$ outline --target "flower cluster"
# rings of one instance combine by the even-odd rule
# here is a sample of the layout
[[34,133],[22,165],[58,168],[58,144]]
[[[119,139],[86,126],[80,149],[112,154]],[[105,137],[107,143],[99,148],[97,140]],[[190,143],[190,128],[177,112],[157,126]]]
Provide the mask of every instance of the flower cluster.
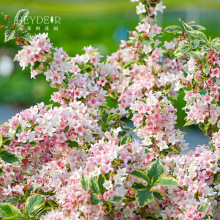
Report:
[[[200,31],[203,27],[182,21],[182,27],[176,25],[165,28],[165,32],[176,33],[180,36],[171,41],[162,43],[159,39],[163,34],[162,28],[157,25],[156,17],[158,12],[163,12],[164,7],[161,1],[147,0],[130,0],[139,3],[136,10],[141,19],[135,30],[130,32],[129,40],[121,42],[120,49],[102,61],[102,57],[93,46],[84,47],[85,54],[69,57],[63,49],[52,47],[47,34],[40,34],[20,42],[22,49],[16,57],[23,69],[30,64],[32,78],[39,74],[44,74],[51,87],[57,89],[50,98],[60,107],[41,103],[21,112],[0,127],[0,211],[0,218],[32,218],[45,220],[104,219],[164,219],[187,220],[218,219],[218,204],[220,193],[219,175],[220,121],[219,93],[220,71],[220,51],[218,38],[211,41]],[[173,102],[177,97],[177,92],[182,89],[185,91],[185,95],[187,119],[186,125],[197,124],[211,140],[208,146],[200,146],[186,154],[179,154],[187,148],[183,133],[175,128],[177,117]],[[136,140],[128,133],[132,131],[121,119],[125,114],[134,124],[136,133],[141,140]],[[28,12],[23,9],[15,20],[20,26]]]
[[70,148],[84,146],[95,140],[94,134],[102,133],[101,129],[97,124],[97,120],[94,120],[89,114],[89,109],[81,103],[75,103],[75,107],[56,107],[52,109],[48,106],[48,107],[41,103],[16,115],[7,123],[2,126],[0,132],[3,138],[3,146],[5,150],[12,152],[19,158],[22,158],[22,163],[15,162],[11,164],[3,162],[2,165],[2,171],[1,182],[2,186],[1,195],[1,201],[5,200],[6,196],[12,195],[13,190],[10,185],[14,186],[14,182],[22,182],[31,175],[34,175],[38,169],[41,169],[43,164],[50,161],[58,159],[62,154],[62,150],[68,152]]
[[185,101],[187,101],[186,106],[183,108],[186,110],[188,123],[194,123],[199,124],[200,128],[209,136],[211,137],[213,133],[219,129],[220,125],[219,119],[220,119],[219,95],[220,65],[220,53],[212,49],[211,49],[206,52],[202,51],[197,53],[195,58],[195,54],[190,58],[186,64],[186,68],[188,73],[186,78],[183,81],[183,85],[189,88],[185,92]]
[[[36,188],[39,187],[45,192],[54,190],[55,194],[51,198],[58,203],[60,210],[56,215],[53,210],[45,217],[42,219],[50,219],[54,216],[60,217],[64,215],[66,219],[78,219],[83,216],[88,219],[104,219],[108,216],[112,218],[114,216],[108,213],[104,208],[108,209],[108,204],[111,204],[111,209],[116,215],[117,219],[140,219],[139,209],[135,200],[127,204],[122,202],[122,198],[126,197],[134,198],[134,191],[131,187],[132,182],[136,179],[130,175],[132,171],[139,168],[144,170],[146,166],[159,155],[149,153],[145,155],[145,149],[138,141],[119,146],[119,139],[118,134],[121,130],[119,129],[113,131],[112,135],[108,132],[104,135],[111,140],[106,141],[103,139],[91,146],[90,150],[87,152],[87,156],[81,154],[83,153],[76,150],[72,150],[55,162],[53,161],[43,166],[37,175],[33,176],[33,184]],[[97,179],[103,178],[103,186],[95,193],[99,202],[96,206],[91,202],[91,198],[89,197],[95,194],[90,195],[91,189],[84,189],[81,184],[81,179],[82,173],[88,181],[93,181],[94,185]],[[82,160],[80,164],[78,163],[79,159]],[[71,167],[69,172],[67,167]],[[93,191],[93,186],[91,186]]]
[[[176,188],[168,189],[167,194],[168,198],[165,205],[166,207],[162,213],[163,218],[169,217],[173,217],[182,220],[187,219],[191,220],[196,219],[204,219],[206,214],[213,216],[212,210],[218,202],[209,198],[214,198],[216,194],[213,190],[213,176],[215,177],[219,171],[218,162],[218,155],[206,146],[200,146],[193,151],[189,151],[186,155],[178,156],[167,157],[165,161],[167,168],[167,172],[171,172],[177,179],[181,186],[181,188]],[[201,209],[200,209],[204,204],[208,204],[207,210],[205,214]]]
[[147,146],[154,146],[155,150],[157,147],[160,152],[167,149],[171,152],[175,152],[186,149],[187,145],[184,144],[183,135],[179,130],[175,130],[174,126],[176,122],[176,111],[170,101],[159,92],[153,94],[150,92],[146,95],[146,99],[144,100],[137,101],[131,104],[131,108],[133,115],[132,120],[134,123],[134,125],[137,129],[137,134],[140,138],[144,138],[143,143]]
[[[52,45],[50,42],[50,39],[48,38],[48,34],[47,34],[43,33],[45,34],[40,34],[33,36],[33,38],[30,44],[31,45],[27,45],[23,46],[22,50],[19,51],[15,59],[19,61],[20,66],[24,69],[26,67],[30,64],[31,64],[32,68],[38,62],[43,68],[43,63],[47,61],[48,57],[50,57]],[[32,73],[31,77],[36,77],[34,76],[43,72],[39,69],[38,71],[32,71]]]

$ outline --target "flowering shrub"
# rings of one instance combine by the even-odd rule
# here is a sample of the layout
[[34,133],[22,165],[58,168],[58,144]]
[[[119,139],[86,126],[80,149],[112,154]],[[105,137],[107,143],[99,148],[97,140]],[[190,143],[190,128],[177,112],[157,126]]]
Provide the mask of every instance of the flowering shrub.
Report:
[[[16,43],[22,47],[15,58],[23,69],[31,65],[31,78],[43,73],[51,87],[58,89],[50,98],[57,104],[53,106],[45,106],[43,102],[21,112],[0,127],[0,156],[1,160],[0,213],[1,219],[40,219],[45,220],[82,219],[171,219],[186,220],[219,219],[219,203],[220,186],[219,179],[220,119],[219,96],[220,74],[220,40],[207,38],[203,32],[204,28],[191,22],[187,24],[181,19],[181,26],[174,25],[165,28],[164,32],[177,34],[171,42],[162,42],[158,39],[164,34],[156,22],[157,13],[165,8],[160,1],[150,0],[130,0],[138,3],[137,13],[140,17],[140,21],[135,30],[130,32],[129,41],[122,41],[119,50],[104,61],[96,49],[90,46],[84,48],[84,55],[77,55],[73,58],[68,56],[63,49],[54,47],[46,34],[29,35],[22,24],[28,13],[27,9],[18,12],[13,23],[7,15],[8,23],[5,27],[5,42],[16,37]],[[210,139],[209,146],[200,146],[186,154],[181,154],[181,151],[187,149],[183,133],[175,128],[176,120],[176,110],[172,104],[179,90],[184,90],[186,103],[185,110],[187,114],[185,125],[198,124],[200,128]],[[141,140],[132,140],[131,129],[120,119],[125,116],[133,121],[136,133]]]

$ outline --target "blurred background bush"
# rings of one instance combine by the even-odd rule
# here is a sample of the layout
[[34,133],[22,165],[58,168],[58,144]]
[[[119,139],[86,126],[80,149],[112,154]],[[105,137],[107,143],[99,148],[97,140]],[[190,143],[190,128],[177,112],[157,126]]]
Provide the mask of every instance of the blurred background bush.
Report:
[[[32,25],[30,20],[26,27],[29,27],[30,33],[34,34],[48,32],[51,40],[55,46],[64,48],[70,56],[74,56],[78,53],[83,53],[82,47],[92,45],[98,48],[102,55],[108,55],[117,50],[121,39],[128,39],[128,30],[134,29],[139,19],[135,12],[135,3],[131,3],[130,0],[33,0],[0,0],[0,10],[9,15],[13,18],[18,10],[25,8],[29,9],[30,13],[29,15],[35,18]],[[48,104],[52,90],[44,79],[43,75],[37,76],[36,79],[30,79],[30,72],[28,67],[23,71],[17,64],[12,62],[14,56],[20,47],[15,46],[15,41],[4,42],[3,30],[0,33],[0,122],[2,123],[12,114],[20,108],[24,108],[42,101]],[[213,37],[220,36],[220,0],[164,0],[164,4],[167,8],[162,15],[159,15],[158,20],[160,26],[165,27],[172,24],[179,24],[178,18],[182,18],[186,21],[194,20],[208,29],[205,32]],[[184,104],[182,98],[184,94],[180,93],[178,102],[175,103],[178,110],[178,125],[182,126],[184,122],[184,114],[181,109]],[[48,25],[41,19],[45,16],[49,16],[49,18],[55,20],[57,15],[60,20],[60,24],[51,23]],[[4,16],[0,14],[0,24],[5,24]],[[168,41],[172,39],[173,35],[167,35],[163,38]],[[12,112],[11,106],[17,106]]]

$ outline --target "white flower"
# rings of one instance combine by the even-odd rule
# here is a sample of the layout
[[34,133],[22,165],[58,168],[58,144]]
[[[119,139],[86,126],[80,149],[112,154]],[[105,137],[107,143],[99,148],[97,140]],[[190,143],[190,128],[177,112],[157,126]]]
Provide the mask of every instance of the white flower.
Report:
[[46,80],[48,81],[48,80],[53,78],[53,72],[50,70],[49,70],[43,74],[46,76]]
[[146,45],[148,46],[144,45],[143,50],[145,54],[147,54],[151,52],[152,50],[152,49],[151,45]]
[[102,185],[108,190],[113,187],[112,183],[113,182],[109,180],[105,180],[104,184]]
[[167,6],[163,6],[161,1],[158,5],[157,3],[155,10],[157,11],[161,11],[159,12],[163,13],[163,11],[166,7]]
[[133,212],[133,211],[128,205],[124,211],[124,217],[127,218],[129,217],[132,218],[134,217]]
[[80,173],[78,171],[74,171],[76,172],[73,172],[70,178],[72,180],[79,180],[80,178]]
[[138,4],[140,5],[136,6],[138,16],[139,15],[143,13],[146,13],[146,9],[144,4],[140,3]]
[[180,140],[176,139],[175,135],[171,135],[168,139],[169,143],[174,144]]
[[155,42],[155,46],[154,44],[155,47],[160,46],[158,45],[162,42],[158,40],[160,39],[156,39]]
[[121,177],[120,175],[116,175],[114,178],[115,183],[118,185],[122,185],[124,180],[125,180],[125,177]]
[[165,149],[168,149],[169,148],[166,142],[166,141],[161,140],[157,145],[159,146],[160,150],[161,151]]
[[157,132],[158,133],[154,136],[156,139],[157,140],[162,140],[163,136],[164,136],[164,132],[162,131],[161,131]]
[[91,176],[99,176],[101,172],[100,169],[101,168],[95,167],[95,168],[91,173],[90,171]]
[[132,149],[133,153],[138,153],[143,149],[139,146],[138,142],[134,142],[132,145]]
[[174,49],[175,48],[175,44],[172,40],[171,42],[165,42],[164,45],[165,46],[167,50]]
[[145,145],[148,146],[152,144],[151,139],[152,138],[148,137],[146,138],[141,142]]
[[120,209],[124,207],[125,203],[119,202],[118,202],[114,204],[115,206],[115,210],[116,210]]
[[121,176],[127,175],[127,171],[126,168],[122,168],[121,170],[120,167],[117,171],[117,175],[118,174]]
[[185,87],[179,82],[181,81],[177,81],[175,84],[175,86],[174,91],[178,91],[182,88]]
[[156,105],[158,103],[158,99],[153,96],[150,96],[150,98],[149,96],[147,100],[150,105]]

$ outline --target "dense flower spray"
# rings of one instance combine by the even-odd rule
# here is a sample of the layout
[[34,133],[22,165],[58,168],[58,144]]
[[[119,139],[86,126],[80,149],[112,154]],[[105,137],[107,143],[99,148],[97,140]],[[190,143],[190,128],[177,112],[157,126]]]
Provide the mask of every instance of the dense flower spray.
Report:
[[[35,78],[39,74],[44,74],[51,87],[58,89],[50,96],[57,106],[46,106],[43,102],[18,114],[0,127],[0,159],[1,172],[0,187],[0,218],[5,219],[40,219],[45,220],[104,219],[165,219],[190,220],[213,219],[218,220],[220,185],[219,181],[220,115],[219,101],[220,69],[220,39],[209,40],[202,31],[204,28],[193,23],[186,23],[181,20],[181,26],[169,26],[163,30],[168,33],[177,33],[176,38],[169,42],[162,42],[158,39],[163,35],[162,28],[157,25],[156,15],[165,9],[161,1],[149,0],[130,0],[139,4],[136,8],[140,21],[134,31],[130,32],[129,40],[121,42],[120,48],[103,62],[102,57],[93,46],[84,47],[85,54],[69,57],[63,49],[54,47],[46,34],[29,35],[22,24],[29,11],[23,10],[18,12],[13,23],[7,15],[6,18],[9,22],[6,28],[5,41],[16,38],[16,43],[22,47],[15,58],[23,69],[31,65],[31,77]],[[181,151],[187,149],[183,132],[175,128],[177,117],[173,102],[180,90],[184,90],[186,104],[184,108],[187,114],[185,125],[198,124],[200,128],[210,139],[209,146],[200,146],[186,154],[181,154]],[[141,140],[134,140],[130,134],[132,130],[120,119],[125,116],[133,121],[136,133]]]

